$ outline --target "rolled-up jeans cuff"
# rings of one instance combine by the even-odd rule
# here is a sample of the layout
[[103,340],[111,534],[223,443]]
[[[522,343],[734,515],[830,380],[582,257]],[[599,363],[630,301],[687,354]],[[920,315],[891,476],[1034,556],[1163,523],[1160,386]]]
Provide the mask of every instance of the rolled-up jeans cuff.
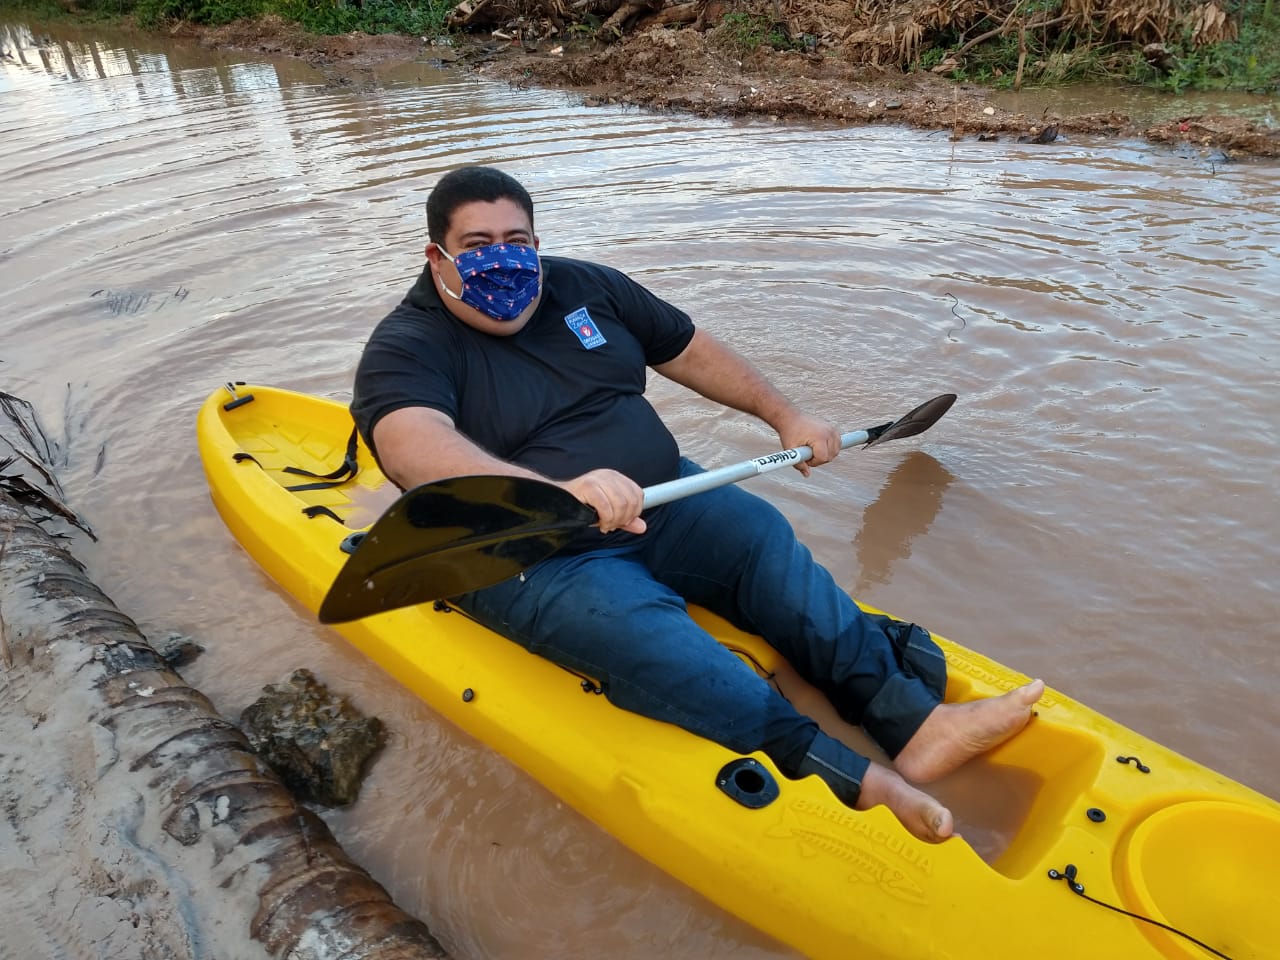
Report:
[[828,785],[837,798],[850,807],[855,807],[860,793],[862,781],[870,764],[869,760],[822,732],[818,732],[796,769],[796,779],[816,775]]
[[888,679],[865,709],[863,716],[863,728],[892,759],[897,756],[940,702],[940,698],[917,678],[899,675]]

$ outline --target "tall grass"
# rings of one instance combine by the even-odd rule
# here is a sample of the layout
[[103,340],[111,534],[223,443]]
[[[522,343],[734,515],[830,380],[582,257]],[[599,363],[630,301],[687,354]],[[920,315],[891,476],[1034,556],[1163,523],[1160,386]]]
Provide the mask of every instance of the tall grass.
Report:
[[[1067,29],[1055,32],[1028,30],[1025,35],[1026,50],[1021,75],[1016,71],[1021,51],[1016,33],[1005,33],[970,49],[951,76],[999,87],[1010,87],[1017,76],[1024,86],[1060,85],[1089,80],[1129,81],[1175,91],[1232,89],[1280,93],[1280,5],[1271,0],[1226,0],[1224,7],[1239,26],[1237,38],[1198,46],[1190,25],[1166,37],[1165,46],[1170,55],[1163,70],[1144,58],[1140,43],[1080,34]],[[920,66],[927,69],[937,65],[964,41],[959,32],[949,36],[932,35],[932,46],[921,51]],[[970,33],[980,33],[987,24],[970,29]]]

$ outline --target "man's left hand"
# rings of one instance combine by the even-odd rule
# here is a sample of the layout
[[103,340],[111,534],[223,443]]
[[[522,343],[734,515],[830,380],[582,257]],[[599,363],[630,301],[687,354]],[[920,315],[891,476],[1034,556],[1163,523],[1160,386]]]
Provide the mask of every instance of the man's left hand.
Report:
[[801,446],[809,446],[813,452],[812,458],[806,462],[796,463],[795,468],[808,477],[812,467],[819,466],[833,460],[841,451],[841,433],[836,426],[820,419],[803,413],[798,412],[777,427],[784,449],[789,449]]

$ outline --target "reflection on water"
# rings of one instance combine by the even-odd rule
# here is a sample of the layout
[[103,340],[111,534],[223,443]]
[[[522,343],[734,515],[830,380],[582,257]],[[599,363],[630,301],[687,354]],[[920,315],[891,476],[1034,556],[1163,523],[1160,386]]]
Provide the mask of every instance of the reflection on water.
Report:
[[0,94],[25,87],[43,87],[50,83],[127,78],[127,84],[97,86],[89,83],[76,92],[80,97],[106,93],[108,100],[119,104],[142,101],[148,94],[165,93],[194,97],[278,88],[282,77],[274,64],[257,62],[211,64],[209,54],[177,47],[144,52],[131,45],[122,46],[71,25],[59,25],[57,34],[35,34],[25,25],[0,23],[0,56],[9,68],[0,74]]
[[[1275,655],[1280,526],[1272,473],[1280,458],[1275,291],[1280,279],[1280,167],[1262,162],[1210,167],[1151,144],[1074,137],[1052,146],[956,143],[918,131],[725,122],[581,107],[560,94],[512,89],[422,64],[383,72],[363,91],[329,87],[309,66],[61,26],[40,32],[0,26],[0,101],[3,112],[0,356],[4,390],[32,401],[68,458],[62,485],[102,539],[78,548],[95,580],[153,636],[188,633],[208,648],[185,675],[233,717],[266,685],[305,665],[395,731],[355,809],[325,815],[345,845],[460,957],[597,958],[605,936],[613,957],[781,958],[789,953],[710,907],[574,815],[493,752],[460,735],[276,589],[234,543],[210,507],[193,440],[196,407],[221,382],[245,379],[346,400],[363,339],[420,272],[424,199],[439,173],[461,163],[499,163],[533,190],[543,251],[594,258],[627,270],[745,353],[804,407],[841,425],[880,422],[945,389],[960,401],[924,436],[845,455],[806,479],[769,475],[751,483],[790,517],[820,560],[861,599],[1011,664],[1229,776],[1280,796],[1280,660]],[[711,468],[777,449],[771,430],[654,377],[649,393],[688,454]],[[976,846],[999,849],[1004,818],[1025,804],[1025,784],[995,784],[974,767],[953,788]]]
[[856,596],[867,596],[874,586],[888,583],[896,562],[910,557],[910,546],[913,539],[927,532],[940,509],[944,492],[954,478],[944,465],[923,451],[915,450],[907,453],[888,475],[877,497],[865,509],[861,524],[853,540],[857,558],[858,579],[854,592]]

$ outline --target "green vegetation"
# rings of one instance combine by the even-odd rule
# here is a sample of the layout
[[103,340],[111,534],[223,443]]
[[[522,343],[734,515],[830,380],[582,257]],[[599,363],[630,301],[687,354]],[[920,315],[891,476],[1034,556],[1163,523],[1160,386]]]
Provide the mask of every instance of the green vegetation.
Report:
[[[1045,86],[1104,80],[1115,80],[1128,77],[1142,59],[1138,50],[1128,43],[1117,47],[1078,46],[1069,34],[1051,38],[1035,37],[1028,31],[1022,75],[1017,74],[1020,49],[1018,35],[996,38],[974,48],[964,55],[963,64],[949,73],[952,77],[1004,89],[1012,88],[1017,82],[1024,86]],[[934,47],[921,53],[922,68],[933,69],[948,57],[948,47]]]
[[[168,23],[183,21],[206,25],[220,25],[243,19],[274,15],[316,34],[336,34],[349,32],[392,33],[433,36],[442,33],[445,17],[458,0],[267,0],[76,0],[74,16],[91,18],[133,16],[143,28],[153,29]],[[17,9],[43,16],[68,15],[67,3],[55,0],[0,0],[0,8]]]
[[109,20],[117,18],[132,9],[132,3],[112,2],[93,3],[87,8],[77,8],[74,14],[69,10],[65,0],[0,0],[0,12],[12,11],[21,13],[41,21],[51,21],[73,17],[78,20]]
[[725,13],[714,32],[716,39],[731,51],[739,55],[754,53],[762,47],[778,50],[802,49],[804,44],[789,37],[785,30],[771,18],[763,14],[740,11]]
[[1166,74],[1159,73],[1144,63],[1142,73],[1136,78],[1173,91],[1239,89],[1260,92],[1280,91],[1280,4],[1273,9],[1272,0],[1245,5],[1253,9],[1254,17],[1243,20],[1238,39],[1196,49],[1184,35],[1179,44],[1171,47],[1178,61],[1177,67]]
[[[1083,81],[1123,81],[1158,87],[1175,92],[1194,90],[1238,90],[1266,92],[1280,91],[1280,3],[1275,0],[1227,0],[1228,13],[1238,26],[1238,36],[1212,43],[1197,35],[1195,23],[1183,23],[1165,39],[1163,56],[1144,56],[1141,43],[1106,38],[1104,25],[1090,24],[1088,35],[1072,29],[1030,28],[1022,32],[1011,28],[963,52],[959,64],[947,74],[952,77],[998,87],[1063,85]],[[974,37],[1001,25],[987,21],[963,31],[954,28],[947,37],[931,37],[932,44],[919,52],[918,68],[933,69],[966,45],[966,36]],[[1053,9],[1045,9],[1044,15],[1052,20]]]

